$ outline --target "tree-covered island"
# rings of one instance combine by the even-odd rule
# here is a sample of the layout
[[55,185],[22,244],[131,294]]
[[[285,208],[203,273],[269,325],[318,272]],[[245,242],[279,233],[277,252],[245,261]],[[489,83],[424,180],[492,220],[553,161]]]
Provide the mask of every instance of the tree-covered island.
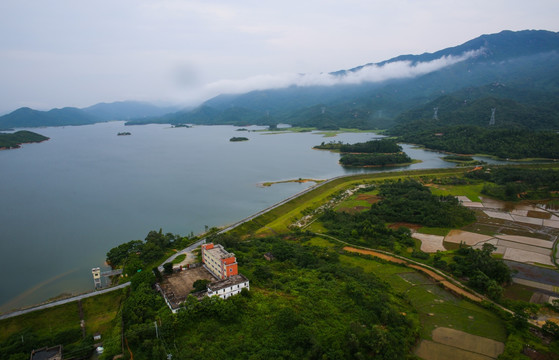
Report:
[[0,133],[0,149],[13,149],[20,148],[21,144],[30,143],[36,143],[45,141],[50,139],[49,138],[39,134],[29,131],[22,130],[14,133]]
[[340,152],[340,163],[344,166],[367,167],[381,166],[400,165],[414,162],[407,154],[402,151],[402,147],[393,139],[380,139],[361,143],[351,144],[344,144],[341,142],[322,143],[312,148],[316,149]]
[[245,137],[233,137],[228,141],[233,142],[235,142],[248,141],[249,139]]

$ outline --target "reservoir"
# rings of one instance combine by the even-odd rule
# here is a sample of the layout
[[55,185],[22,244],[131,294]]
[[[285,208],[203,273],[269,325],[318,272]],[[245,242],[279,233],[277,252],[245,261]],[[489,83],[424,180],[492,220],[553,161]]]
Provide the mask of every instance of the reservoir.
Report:
[[[144,239],[151,229],[184,235],[202,232],[206,226],[223,226],[236,222],[307,188],[314,183],[286,183],[265,187],[257,186],[262,182],[304,178],[325,179],[341,175],[369,171],[394,171],[404,169],[454,167],[455,164],[440,160],[442,154],[403,146],[409,156],[423,162],[404,167],[378,169],[345,169],[338,164],[339,154],[311,149],[315,145],[333,140],[351,143],[367,141],[378,136],[372,133],[344,133],[328,139],[314,132],[273,134],[241,131],[232,126],[195,126],[191,128],[173,128],[168,125],[125,126],[122,121],[83,126],[29,129],[52,139],[40,144],[24,144],[21,149],[0,151],[0,270],[3,275],[3,286],[0,295],[0,312],[35,304],[63,294],[75,294],[93,290],[91,267],[104,267],[105,253],[116,245],[132,240]],[[250,141],[230,142],[230,137],[246,136]],[[120,132],[131,132],[130,136],[116,136]],[[263,128],[247,127],[252,130]]]

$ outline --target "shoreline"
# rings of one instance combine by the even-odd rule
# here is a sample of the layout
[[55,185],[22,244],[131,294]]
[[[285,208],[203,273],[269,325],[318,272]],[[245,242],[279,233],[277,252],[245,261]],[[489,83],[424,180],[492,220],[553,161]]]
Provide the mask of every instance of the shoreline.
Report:
[[266,182],[262,182],[257,184],[257,186],[262,187],[270,187],[275,184],[290,183],[301,183],[314,182],[315,184],[319,184],[328,180],[320,179],[312,179],[306,178],[304,179],[300,178],[298,179],[285,180]]
[[[381,178],[385,176],[393,177],[402,176],[416,176],[429,174],[462,172],[463,168],[456,167],[454,168],[438,168],[426,169],[404,170],[386,173],[381,172],[361,174],[347,174],[320,181],[316,184],[305,189],[283,200],[232,224],[226,224],[220,227],[216,234],[221,234],[226,233],[267,213],[309,193],[318,189],[322,186],[337,180],[358,181],[368,178]],[[81,296],[86,297],[93,296],[100,293],[100,291],[94,291],[80,294],[69,298],[55,300],[50,302],[46,301],[26,307],[24,307],[0,314],[1,319],[18,315],[22,312],[29,312],[42,309],[42,308],[55,306],[62,302],[70,302]],[[130,283],[125,283],[105,290],[111,291],[123,286],[123,287]],[[285,180],[276,183],[299,182],[298,178],[297,180]],[[536,164],[520,164],[521,167],[538,165]],[[204,235],[197,243],[204,242],[206,238]],[[183,249],[173,255],[180,253]],[[315,180],[309,179],[300,179],[303,180]],[[499,165],[503,167],[508,165]],[[559,164],[552,164],[558,166]]]
[[426,151],[442,153],[447,155],[468,156],[475,157],[473,156],[488,158],[493,160],[502,161],[527,162],[525,163],[536,162],[545,162],[554,163],[559,162],[559,159],[547,158],[521,158],[517,159],[511,158],[502,158],[494,155],[486,154],[481,154],[477,153],[473,154],[469,154],[455,153],[443,150],[432,149],[420,144],[399,142],[399,144],[404,144],[411,145],[415,148],[424,150]]

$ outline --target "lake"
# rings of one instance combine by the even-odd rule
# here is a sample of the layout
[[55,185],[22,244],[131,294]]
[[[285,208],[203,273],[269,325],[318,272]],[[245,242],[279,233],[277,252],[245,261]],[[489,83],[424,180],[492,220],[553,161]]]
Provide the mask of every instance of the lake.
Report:
[[[315,133],[288,133],[273,135],[260,132],[241,132],[232,126],[197,126],[190,128],[173,128],[168,125],[125,126],[122,121],[83,126],[29,129],[52,138],[46,142],[38,144],[24,144],[21,149],[0,151],[0,183],[1,195],[0,218],[0,271],[4,275],[0,303],[0,312],[41,302],[61,294],[80,293],[93,289],[91,267],[103,266],[106,252],[120,243],[144,238],[151,229],[180,234],[199,233],[207,226],[223,226],[240,220],[313,185],[309,183],[287,183],[264,187],[257,186],[262,182],[303,178],[324,179],[346,174],[368,171],[393,171],[407,169],[452,167],[456,165],[440,159],[441,154],[403,145],[409,156],[424,162],[404,167],[383,169],[344,169],[338,164],[339,154],[311,149],[323,141],[362,142],[378,136],[371,133],[344,133],[330,139]],[[248,142],[229,142],[234,135],[248,137]],[[120,132],[130,132],[131,136],[116,136]]]

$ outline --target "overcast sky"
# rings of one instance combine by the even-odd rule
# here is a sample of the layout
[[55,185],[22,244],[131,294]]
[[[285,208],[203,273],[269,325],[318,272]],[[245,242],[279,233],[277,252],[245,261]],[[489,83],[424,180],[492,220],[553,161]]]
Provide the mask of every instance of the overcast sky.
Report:
[[[68,0],[1,0],[0,5],[0,114],[25,106],[40,109],[69,106],[84,107],[100,102],[139,100],[191,104],[221,93],[247,91],[257,88],[284,86],[301,81],[300,73],[307,74],[306,80],[317,78],[319,74],[384,60],[403,54],[420,54],[458,45],[478,36],[508,30],[538,29],[559,31],[559,0],[553,0],[342,0],[284,0],[280,1],[252,0],[217,1],[161,0],[100,0],[90,1]],[[371,82],[382,78],[379,74],[368,75]],[[459,60],[443,59],[445,63]]]

